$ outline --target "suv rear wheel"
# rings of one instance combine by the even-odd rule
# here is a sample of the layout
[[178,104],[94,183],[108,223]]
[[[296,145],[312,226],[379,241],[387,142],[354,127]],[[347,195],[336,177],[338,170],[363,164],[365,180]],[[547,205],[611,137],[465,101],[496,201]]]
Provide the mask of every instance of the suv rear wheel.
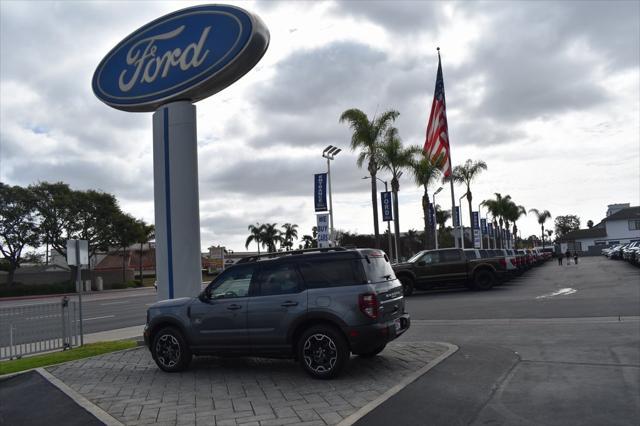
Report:
[[495,282],[495,277],[493,273],[487,270],[481,270],[474,273],[474,278],[473,285],[475,289],[480,290],[489,290],[494,286]]
[[414,290],[414,281],[411,277],[407,276],[400,276],[399,279],[401,283],[403,290],[403,295],[404,297],[408,297],[412,295]]
[[192,359],[192,354],[181,332],[173,327],[166,327],[154,334],[152,347],[151,348],[152,356],[159,368],[166,372],[177,372],[185,370],[189,365]]
[[347,343],[345,339],[339,331],[332,327],[324,325],[317,325],[305,330],[298,341],[298,358],[301,362],[303,367],[308,374],[315,378],[322,379],[330,379],[337,376],[342,370],[349,358],[349,351]]

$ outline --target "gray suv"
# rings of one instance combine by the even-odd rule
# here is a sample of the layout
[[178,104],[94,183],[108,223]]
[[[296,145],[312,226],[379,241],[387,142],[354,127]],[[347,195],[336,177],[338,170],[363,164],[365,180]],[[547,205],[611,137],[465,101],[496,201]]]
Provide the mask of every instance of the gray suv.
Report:
[[296,358],[308,373],[315,378],[328,379],[338,375],[347,362],[351,353],[365,357],[375,356],[383,350],[388,342],[396,338],[409,328],[410,318],[406,312],[401,283],[397,280],[385,252],[372,249],[347,249],[339,248],[313,249],[271,254],[249,258],[227,269],[214,279],[198,297],[160,301],[149,307],[144,334],[145,342],[159,368],[170,373],[187,369],[193,355],[228,355]]

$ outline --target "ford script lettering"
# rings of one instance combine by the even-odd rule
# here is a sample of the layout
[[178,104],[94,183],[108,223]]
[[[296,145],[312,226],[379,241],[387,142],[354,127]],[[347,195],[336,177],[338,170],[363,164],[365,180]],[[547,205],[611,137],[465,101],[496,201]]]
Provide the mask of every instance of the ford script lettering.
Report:
[[269,41],[269,33],[263,22],[256,16],[237,7],[222,5],[206,5],[184,9],[162,17],[140,28],[116,46],[101,62],[94,74],[92,84],[95,95],[109,106],[126,111],[152,111],[169,102],[180,100],[198,101],[222,90],[248,72],[259,61],[266,51]]

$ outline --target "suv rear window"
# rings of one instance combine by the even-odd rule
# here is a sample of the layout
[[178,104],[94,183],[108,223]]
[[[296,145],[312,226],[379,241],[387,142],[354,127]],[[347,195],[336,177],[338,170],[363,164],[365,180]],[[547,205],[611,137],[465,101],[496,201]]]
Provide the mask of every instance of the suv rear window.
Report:
[[360,253],[366,258],[361,260],[361,264],[363,265],[368,281],[374,283],[386,281],[395,279],[396,277],[386,254],[379,250],[360,250]]
[[338,259],[332,260],[329,259],[325,260],[315,260],[312,262],[303,262],[299,264],[300,271],[306,284],[306,287],[310,289],[364,284],[366,281],[360,259]]

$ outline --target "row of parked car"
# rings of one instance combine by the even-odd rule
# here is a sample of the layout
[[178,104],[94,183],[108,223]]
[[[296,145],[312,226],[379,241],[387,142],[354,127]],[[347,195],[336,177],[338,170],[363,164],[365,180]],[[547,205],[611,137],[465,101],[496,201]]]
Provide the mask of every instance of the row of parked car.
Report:
[[470,289],[481,290],[487,290],[498,284],[503,283],[552,258],[553,254],[553,248],[543,249],[446,249],[420,251],[406,262],[393,265],[394,272],[402,284],[404,295],[409,297],[416,290],[425,290],[443,287],[463,285]]
[[606,256],[610,259],[620,260],[624,260],[629,262],[637,266],[640,266],[640,241],[635,241],[625,244],[619,244],[602,250],[602,254]]

